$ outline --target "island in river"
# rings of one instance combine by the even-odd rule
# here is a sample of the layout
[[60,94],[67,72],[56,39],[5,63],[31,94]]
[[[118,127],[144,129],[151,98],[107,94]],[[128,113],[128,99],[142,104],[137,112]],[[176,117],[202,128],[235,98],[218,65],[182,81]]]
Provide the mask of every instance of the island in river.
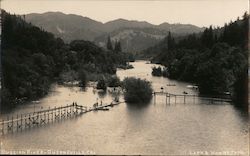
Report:
[[[35,128],[12,134],[7,134],[1,137],[1,149],[5,151],[41,151],[45,152],[50,150],[57,151],[81,151],[86,153],[91,152],[97,154],[125,154],[158,155],[191,155],[198,151],[204,151],[211,153],[227,152],[232,154],[245,155],[249,155],[248,144],[249,140],[248,123],[248,115],[240,110],[232,104],[228,103],[216,104],[212,104],[200,99],[193,103],[193,100],[188,101],[184,104],[180,102],[176,104],[166,105],[165,98],[158,96],[155,104],[153,100],[149,104],[144,106],[128,105],[125,103],[114,107],[108,111],[89,112],[77,118],[72,119]],[[97,100],[101,100],[105,103],[110,103],[113,99],[112,93],[99,91],[89,87],[84,90],[76,86],[66,86],[54,84],[48,95],[36,102],[32,102],[28,104],[19,106],[10,112],[1,115],[1,119],[8,115],[24,113],[36,110],[45,109],[49,107],[60,106],[74,102],[86,106],[91,107]],[[196,90],[187,88],[191,84],[168,79],[169,78],[157,77],[151,76],[152,67],[157,65],[153,64],[149,64],[144,61],[138,61],[130,63],[135,67],[132,69],[117,71],[117,76],[122,80],[126,77],[136,77],[150,81],[154,90],[159,91],[163,87],[164,91],[181,94],[184,90],[189,94],[198,94]],[[166,84],[175,84],[175,86],[169,86]],[[120,101],[123,98],[121,94]]]

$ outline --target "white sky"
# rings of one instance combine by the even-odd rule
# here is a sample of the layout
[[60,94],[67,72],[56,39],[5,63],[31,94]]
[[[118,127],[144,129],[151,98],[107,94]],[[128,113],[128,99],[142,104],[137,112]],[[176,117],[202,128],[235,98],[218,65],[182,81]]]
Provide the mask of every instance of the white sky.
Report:
[[230,20],[236,20],[238,16],[241,18],[244,12],[249,10],[249,0],[125,0],[61,0],[0,0],[2,8],[11,13],[21,14],[36,13],[42,13],[50,11],[59,11],[68,14],[70,13],[85,16],[98,21],[105,22],[119,18],[122,18],[130,20],[146,21],[153,24],[159,24],[164,22],[173,23],[193,24],[199,26],[207,26],[211,25],[216,26],[223,26],[225,22],[230,22]]

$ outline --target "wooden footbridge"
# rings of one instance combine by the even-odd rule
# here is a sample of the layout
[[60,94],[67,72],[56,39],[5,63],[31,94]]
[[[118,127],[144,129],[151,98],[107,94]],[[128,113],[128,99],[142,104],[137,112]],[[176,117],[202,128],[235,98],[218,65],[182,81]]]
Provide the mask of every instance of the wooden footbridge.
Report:
[[[224,103],[231,103],[232,101],[231,99],[227,98],[219,98],[209,97],[201,96],[193,94],[194,95],[188,94],[174,94],[166,92],[153,92],[154,99],[154,103],[156,103],[156,97],[159,96],[165,96],[166,98],[166,104],[170,104],[183,103],[185,104],[188,101],[193,100],[190,102],[195,103],[198,99],[200,100],[204,100],[210,103],[217,103],[215,102]],[[181,99],[183,100],[180,100]]]
[[[2,119],[0,123],[0,131],[2,135],[11,132],[16,132],[21,131],[28,128],[37,127],[50,123],[51,123],[66,119],[76,117],[88,112],[102,110],[109,110],[109,108],[124,102],[113,101],[109,104],[99,104],[97,103],[93,105],[93,107],[88,108],[85,106],[79,105],[76,103],[69,105],[59,107],[49,108],[45,110],[35,111],[31,113],[23,114],[9,117],[8,115],[6,119]],[[222,103],[225,102],[229,103],[232,102],[231,99],[219,98],[202,97],[202,96],[186,94],[173,94],[166,92],[153,92],[154,99],[154,103],[156,103],[156,97],[159,96],[165,96],[166,98],[166,104],[186,103],[186,101],[190,102],[191,99],[194,104],[198,99],[209,101],[207,102],[211,103],[218,102]]]
[[76,103],[72,103],[74,104],[59,107],[49,108],[45,110],[37,111],[30,113],[12,116],[11,117],[7,116],[7,118],[2,120],[0,123],[0,130],[2,135],[3,135],[10,132],[16,132],[24,130],[29,128],[41,126],[50,123],[56,122],[62,120],[71,118],[76,117],[88,112],[102,110],[108,110],[108,107],[112,107],[121,103],[123,102],[112,102],[109,104],[104,104],[102,105],[94,104],[92,108],[88,108],[85,106],[79,105]]

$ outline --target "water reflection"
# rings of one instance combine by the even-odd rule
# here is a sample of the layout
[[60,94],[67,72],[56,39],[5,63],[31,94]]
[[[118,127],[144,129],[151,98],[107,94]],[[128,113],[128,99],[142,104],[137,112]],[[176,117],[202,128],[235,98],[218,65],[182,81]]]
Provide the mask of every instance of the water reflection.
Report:
[[146,103],[125,103],[127,104],[127,108],[129,111],[146,109],[151,103],[152,105],[152,102],[150,101]]
[[[13,150],[23,150],[27,149],[34,150],[42,149],[69,150],[90,150],[94,151],[98,154],[115,155],[119,154],[146,155],[182,155],[189,154],[190,151],[241,151],[248,155],[249,132],[248,131],[248,116],[237,108],[232,105],[226,104],[206,104],[205,100],[196,99],[194,104],[193,99],[186,100],[186,104],[183,104],[183,99],[178,99],[176,103],[166,104],[166,97],[157,97],[155,104],[154,97],[148,105],[135,104],[120,104],[109,109],[109,111],[99,111],[87,113],[77,118],[68,119],[60,122],[29,129],[20,133],[10,134],[0,138],[3,143],[2,149]],[[92,87],[88,87],[84,90],[75,86],[70,86],[54,85],[49,95],[39,100],[40,102],[36,104],[32,103],[18,107],[10,114],[5,115],[18,114],[32,111],[34,108],[39,109],[64,105],[72,103],[73,101],[85,106],[92,107],[95,102],[102,100],[103,103],[109,103],[117,96],[123,101],[123,97],[122,92],[113,92],[112,88],[108,88],[106,92],[98,91]],[[180,82],[160,77],[151,77],[151,70],[152,65],[142,61],[131,63],[136,68],[128,70],[120,70],[116,73],[120,79],[129,76],[134,76],[151,81],[153,89],[158,92],[163,85],[165,91],[179,94],[185,91],[189,94],[197,94],[196,90],[192,90],[187,88],[188,83]],[[168,86],[168,84],[175,84],[175,86]],[[171,99],[173,103],[175,99]]]
[[107,91],[105,90],[98,90],[97,92],[100,99],[104,99],[107,95]]
[[87,88],[85,87],[80,87],[80,91],[85,92],[87,91]]
[[233,105],[234,109],[235,109],[235,113],[239,116],[240,120],[241,118],[243,122],[249,123],[249,121],[250,117],[249,119],[250,115],[249,112],[247,112],[245,108],[240,107],[236,105]]

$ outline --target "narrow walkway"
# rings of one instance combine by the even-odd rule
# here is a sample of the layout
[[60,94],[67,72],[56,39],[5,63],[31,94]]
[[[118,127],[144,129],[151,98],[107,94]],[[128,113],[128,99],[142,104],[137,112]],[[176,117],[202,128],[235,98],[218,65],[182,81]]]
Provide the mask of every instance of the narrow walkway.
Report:
[[21,131],[27,128],[31,128],[37,126],[37,127],[46,124],[51,123],[65,119],[76,117],[85,113],[93,111],[104,110],[109,110],[108,107],[112,107],[119,104],[124,103],[125,102],[111,102],[110,104],[96,105],[94,103],[93,107],[88,109],[86,106],[78,105],[79,104],[73,102],[73,104],[59,107],[50,108],[45,110],[37,111],[30,113],[13,116],[9,117],[9,115],[5,120],[3,119],[0,123],[0,130],[2,135],[7,133],[10,132],[14,132]]

